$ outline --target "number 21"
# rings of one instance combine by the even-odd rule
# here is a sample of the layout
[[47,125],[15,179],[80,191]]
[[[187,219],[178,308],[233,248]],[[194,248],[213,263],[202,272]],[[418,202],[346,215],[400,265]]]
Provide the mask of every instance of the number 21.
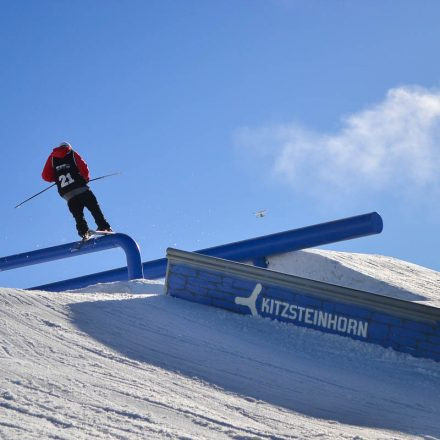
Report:
[[74,180],[71,176],[70,173],[65,174],[67,175],[61,175],[59,176],[59,180],[61,183],[61,188],[63,188],[69,185],[74,182]]

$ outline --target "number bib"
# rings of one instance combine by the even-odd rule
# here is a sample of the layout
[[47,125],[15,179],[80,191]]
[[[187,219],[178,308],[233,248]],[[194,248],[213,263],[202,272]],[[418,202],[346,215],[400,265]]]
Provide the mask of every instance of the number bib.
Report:
[[62,196],[71,191],[77,189],[81,187],[87,186],[85,180],[80,174],[74,159],[73,149],[62,158],[53,157],[53,165],[56,177],[56,182],[59,194]]

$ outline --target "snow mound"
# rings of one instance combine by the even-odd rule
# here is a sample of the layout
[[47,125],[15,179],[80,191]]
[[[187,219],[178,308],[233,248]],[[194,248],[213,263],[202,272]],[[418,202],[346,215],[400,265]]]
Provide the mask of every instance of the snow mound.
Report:
[[[440,438],[440,364],[346,338],[259,318],[247,317],[165,296],[161,282],[136,281],[101,284],[77,291],[55,293],[0,288],[0,438],[125,439],[155,438],[178,439],[335,439],[392,439]],[[351,254],[308,251],[271,259],[271,266],[298,271],[300,276],[314,275],[328,282],[340,281],[357,283],[356,288],[370,286],[396,289],[393,293],[419,295],[433,302],[438,292],[431,285],[436,275],[417,267],[385,259]]]
[[302,277],[387,296],[404,300],[421,303],[440,308],[440,273],[417,265],[386,256],[341,252],[313,249],[271,256],[269,260],[269,269]]
[[71,290],[68,292],[83,293],[119,293],[142,294],[164,294],[164,282],[162,281],[154,280],[138,279],[127,282],[117,281],[119,282],[100,283],[79,289]]

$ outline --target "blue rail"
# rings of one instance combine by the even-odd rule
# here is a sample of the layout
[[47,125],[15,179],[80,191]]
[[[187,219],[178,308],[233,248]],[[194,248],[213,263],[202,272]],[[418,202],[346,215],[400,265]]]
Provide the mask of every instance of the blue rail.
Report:
[[[127,262],[127,267],[125,271],[125,279],[134,279],[143,278],[143,270],[139,248],[137,244],[132,238],[125,234],[120,233],[116,233],[93,238],[85,242],[80,247],[80,242],[74,242],[53,247],[23,253],[0,258],[0,271],[4,271],[26,266],[33,265],[60,259],[68,258],[118,247],[122,248],[126,254]],[[94,276],[99,274],[89,275],[92,282],[99,282],[99,276],[95,280]]]
[[[253,261],[256,266],[265,267],[265,259],[272,255],[323,245],[331,243],[380,233],[383,228],[382,219],[378,213],[374,212],[366,214],[287,231],[214,247],[198,250],[197,253],[237,261]],[[34,290],[62,291],[69,289],[79,288],[100,282],[107,282],[127,280],[127,268],[116,269],[30,288]],[[151,279],[164,278],[167,264],[167,258],[163,258],[143,263],[143,271],[145,278]]]

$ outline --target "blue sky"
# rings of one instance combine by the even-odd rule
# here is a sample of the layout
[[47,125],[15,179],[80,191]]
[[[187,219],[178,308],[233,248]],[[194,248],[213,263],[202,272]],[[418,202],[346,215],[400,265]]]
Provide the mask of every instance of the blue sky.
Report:
[[[326,246],[330,249],[388,255],[440,270],[438,225],[440,102],[438,49],[440,38],[438,23],[440,4],[435,1],[295,1],[283,0],[177,1],[50,0],[28,1],[0,0],[0,66],[1,168],[3,191],[0,243],[3,256],[77,240],[74,223],[63,200],[52,189],[18,209],[12,208],[19,202],[47,186],[39,176],[50,150],[63,140],[69,141],[88,163],[93,177],[119,170],[124,174],[94,183],[93,188],[113,229],[131,235],[140,244],[143,261],[163,257],[168,246],[192,250],[377,210],[385,221],[382,235]],[[125,265],[123,253],[117,250],[3,273],[0,285],[25,287]],[[258,220],[252,212],[267,208],[267,216]]]

